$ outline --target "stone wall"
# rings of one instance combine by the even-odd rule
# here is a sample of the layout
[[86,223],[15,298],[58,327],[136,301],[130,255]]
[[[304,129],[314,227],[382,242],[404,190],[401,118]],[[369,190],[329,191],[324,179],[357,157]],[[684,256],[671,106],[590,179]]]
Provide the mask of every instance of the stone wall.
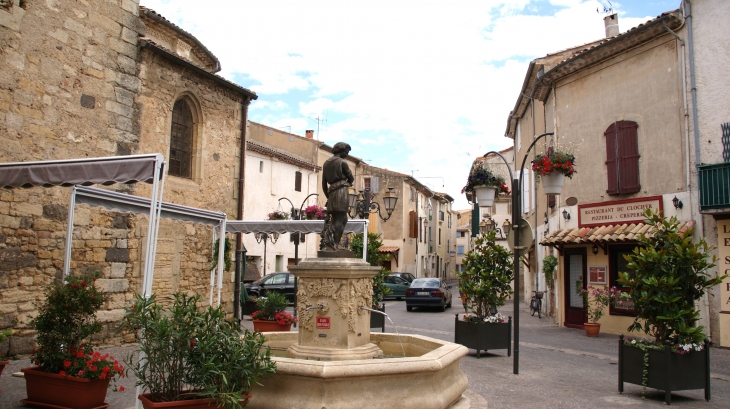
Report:
[[[139,0],[11,0],[12,6],[0,8],[0,130],[1,162],[100,157],[158,152],[168,156],[171,113],[175,100],[184,95],[197,103],[194,172],[193,179],[166,177],[163,201],[224,212],[235,219],[243,97],[147,50],[141,52],[137,41],[145,29],[138,17]],[[0,350],[0,354],[24,354],[33,348],[33,332],[28,326],[46,285],[62,278],[69,191],[65,187],[0,190],[0,328],[13,328],[14,334]],[[135,291],[141,290],[148,217],[131,215],[78,204],[75,211],[71,269],[74,275],[97,270],[102,276],[96,283],[107,296],[107,303],[97,316],[106,323],[104,331],[94,341],[108,344],[134,340],[134,335],[119,332],[119,320]],[[161,220],[153,290],[163,297],[179,290],[200,293],[208,303],[212,233],[211,226]],[[150,198],[149,184],[110,186],[115,190]],[[228,311],[232,311],[233,282],[231,272],[225,275],[222,299]]]

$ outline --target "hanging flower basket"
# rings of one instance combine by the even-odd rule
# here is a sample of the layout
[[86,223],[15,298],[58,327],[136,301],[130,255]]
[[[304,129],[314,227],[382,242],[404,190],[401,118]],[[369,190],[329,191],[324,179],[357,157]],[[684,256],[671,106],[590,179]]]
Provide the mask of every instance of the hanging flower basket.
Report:
[[277,211],[272,212],[267,215],[269,221],[270,220],[285,220],[289,219],[289,214],[279,210],[275,210]]
[[467,184],[461,191],[474,194],[480,207],[492,207],[497,192],[508,192],[508,188],[506,187],[505,180],[502,176],[495,175],[490,169],[478,166],[472,168],[468,177]]
[[326,215],[326,208],[315,205],[317,204],[306,207],[303,211],[303,215],[304,219],[309,220],[324,220]]
[[545,176],[541,176],[543,188],[545,194],[561,194],[564,183],[565,175],[558,172],[554,172]]
[[473,188],[475,194],[477,199],[477,203],[482,207],[491,207],[493,204],[495,196],[497,191],[497,187],[493,186],[482,185],[478,185]]
[[557,151],[548,155],[542,154],[538,154],[532,164],[532,169],[542,181],[543,187],[546,194],[560,194],[561,192],[565,177],[571,178],[575,172],[575,157],[571,153]]

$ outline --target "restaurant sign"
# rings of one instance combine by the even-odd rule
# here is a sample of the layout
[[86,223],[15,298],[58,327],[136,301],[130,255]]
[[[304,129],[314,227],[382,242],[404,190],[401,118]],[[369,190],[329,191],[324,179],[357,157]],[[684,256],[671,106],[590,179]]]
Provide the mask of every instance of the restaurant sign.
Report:
[[641,223],[645,221],[644,212],[647,208],[653,211],[662,211],[662,196],[654,196],[642,198],[583,205],[578,206],[578,218],[579,227],[589,227],[614,224]]

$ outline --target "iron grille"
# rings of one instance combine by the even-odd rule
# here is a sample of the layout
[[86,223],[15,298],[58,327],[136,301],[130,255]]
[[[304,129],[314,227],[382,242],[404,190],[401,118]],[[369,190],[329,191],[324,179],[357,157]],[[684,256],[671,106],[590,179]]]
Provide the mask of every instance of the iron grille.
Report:
[[700,210],[724,208],[730,208],[730,163],[724,163],[698,166],[700,189]]

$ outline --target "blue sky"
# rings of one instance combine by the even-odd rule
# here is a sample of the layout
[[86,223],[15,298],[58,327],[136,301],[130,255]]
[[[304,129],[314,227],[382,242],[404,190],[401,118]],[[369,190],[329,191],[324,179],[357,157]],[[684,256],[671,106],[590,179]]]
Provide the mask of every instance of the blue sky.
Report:
[[510,147],[512,140],[503,136],[508,114],[514,106],[530,60],[550,53],[604,37],[603,8],[610,6],[618,14],[621,33],[664,12],[678,8],[681,1],[533,0],[473,0],[465,1],[395,0],[343,1],[321,0],[207,0],[141,0],[142,5],[149,7],[197,37],[222,63],[221,75],[259,94],[250,107],[248,119],[303,136],[306,130],[314,129],[316,138],[331,145],[342,140],[353,146],[352,154],[376,166],[412,175],[435,190],[455,197],[454,209],[468,208],[461,192],[472,160],[488,151]]

